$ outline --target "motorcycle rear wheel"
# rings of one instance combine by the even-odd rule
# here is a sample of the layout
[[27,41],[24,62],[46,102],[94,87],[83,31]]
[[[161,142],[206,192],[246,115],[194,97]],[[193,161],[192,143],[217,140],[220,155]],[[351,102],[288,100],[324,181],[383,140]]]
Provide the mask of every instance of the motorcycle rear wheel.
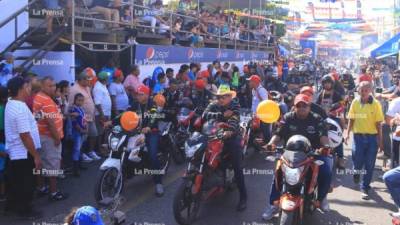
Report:
[[[123,187],[123,178],[122,173],[120,176],[118,169],[113,167],[110,167],[101,172],[98,179],[97,178],[97,183],[95,187],[95,198],[98,203],[106,198],[110,198],[115,199],[119,196],[122,191]],[[107,186],[109,189],[111,190],[107,190]]]
[[[176,193],[174,197],[173,206],[173,210],[175,219],[178,224],[183,225],[188,225],[193,224],[197,217],[199,211],[200,205],[200,194],[192,194],[192,188],[194,184],[192,180],[185,179],[178,188]],[[182,214],[183,211],[183,216]]]

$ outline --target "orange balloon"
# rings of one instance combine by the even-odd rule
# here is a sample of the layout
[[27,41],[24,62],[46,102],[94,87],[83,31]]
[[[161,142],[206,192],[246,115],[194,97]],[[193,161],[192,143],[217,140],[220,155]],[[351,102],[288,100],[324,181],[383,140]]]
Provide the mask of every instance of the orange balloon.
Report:
[[123,113],[120,119],[120,123],[123,129],[127,131],[131,131],[135,129],[138,125],[140,120],[138,115],[135,112],[129,111]]
[[153,100],[157,106],[162,107],[164,107],[166,102],[166,101],[165,97],[162,94],[158,94],[154,96]]
[[265,100],[261,102],[260,102],[258,106],[257,107],[256,114],[259,119],[265,123],[274,123],[279,120],[280,114],[280,109],[278,103],[275,102],[271,100]]

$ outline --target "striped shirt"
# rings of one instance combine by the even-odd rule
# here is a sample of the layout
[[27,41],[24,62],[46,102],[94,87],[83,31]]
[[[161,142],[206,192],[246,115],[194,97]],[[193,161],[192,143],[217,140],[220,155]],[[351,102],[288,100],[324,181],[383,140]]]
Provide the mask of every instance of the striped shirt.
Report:
[[28,155],[28,152],[21,139],[19,134],[29,132],[33,140],[36,149],[41,148],[39,134],[37,124],[33,115],[28,107],[24,102],[16,100],[9,99],[6,105],[5,112],[5,128],[6,148],[8,153],[11,160],[27,159]]
[[34,98],[33,105],[33,111],[35,116],[38,120],[38,126],[40,135],[45,135],[51,137],[51,133],[47,119],[50,119],[54,121],[56,129],[60,138],[62,138],[64,134],[63,133],[63,117],[60,109],[53,99],[43,92],[39,92]]

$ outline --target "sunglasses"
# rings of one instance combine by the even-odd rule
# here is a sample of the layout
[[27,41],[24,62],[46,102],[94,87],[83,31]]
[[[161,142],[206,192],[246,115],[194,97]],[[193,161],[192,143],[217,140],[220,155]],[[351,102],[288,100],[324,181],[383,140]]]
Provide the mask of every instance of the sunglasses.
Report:
[[223,99],[225,99],[229,97],[231,95],[220,95],[222,96],[217,96],[217,98],[218,100]]

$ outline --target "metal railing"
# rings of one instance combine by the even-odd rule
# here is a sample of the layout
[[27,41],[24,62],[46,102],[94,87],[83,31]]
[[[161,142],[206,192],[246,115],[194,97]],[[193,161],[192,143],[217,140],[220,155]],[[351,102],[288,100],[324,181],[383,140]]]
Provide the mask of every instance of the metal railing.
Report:
[[[82,25],[85,29],[85,25],[84,21],[92,21],[94,25],[102,22],[110,27],[117,26],[131,28],[138,28],[144,30],[150,30],[150,33],[168,34],[171,44],[173,40],[173,34],[184,35],[186,40],[190,37],[195,34],[189,30],[182,30],[176,31],[174,28],[174,21],[178,18],[195,22],[197,22],[197,26],[201,26],[203,28],[203,32],[198,34],[199,36],[203,37],[203,44],[206,43],[210,44],[213,40],[217,42],[219,49],[223,45],[232,45],[235,50],[242,46],[248,50],[256,48],[256,49],[273,47],[274,43],[268,43],[268,37],[272,37],[275,41],[277,37],[270,35],[265,35],[265,40],[250,40],[251,36],[252,30],[247,28],[241,29],[237,26],[228,26],[228,33],[222,33],[222,29],[227,25],[221,26],[213,24],[213,26],[217,32],[209,33],[209,24],[206,25],[201,22],[199,10],[196,17],[185,15],[168,10],[162,10],[166,12],[161,15],[149,14],[145,12],[151,12],[155,9],[141,5],[134,4],[133,0],[123,1],[122,2],[120,7],[129,6],[131,11],[131,22],[118,21],[114,21],[86,16],[83,12],[83,15],[76,15],[75,10],[75,5],[73,0],[72,19],[72,39],[73,43],[79,43],[80,41],[75,40],[75,19],[82,20]],[[147,25],[148,19],[143,20],[146,16],[156,20],[158,25],[155,26]],[[161,23],[157,18],[158,16],[163,18],[168,23]],[[240,32],[244,32],[248,39],[241,38]],[[233,28],[235,29],[235,34],[231,33]],[[117,44],[115,43],[111,43],[101,42],[105,44]],[[138,12],[143,12],[143,15],[138,15]],[[228,37],[233,34],[233,39]],[[237,32],[239,32],[239,38],[237,38]],[[134,19],[134,15],[138,17]],[[248,22],[249,24],[250,19],[249,17]],[[182,24],[183,27],[186,24]],[[206,29],[204,33],[204,27]],[[124,49],[128,46],[124,46]]]

